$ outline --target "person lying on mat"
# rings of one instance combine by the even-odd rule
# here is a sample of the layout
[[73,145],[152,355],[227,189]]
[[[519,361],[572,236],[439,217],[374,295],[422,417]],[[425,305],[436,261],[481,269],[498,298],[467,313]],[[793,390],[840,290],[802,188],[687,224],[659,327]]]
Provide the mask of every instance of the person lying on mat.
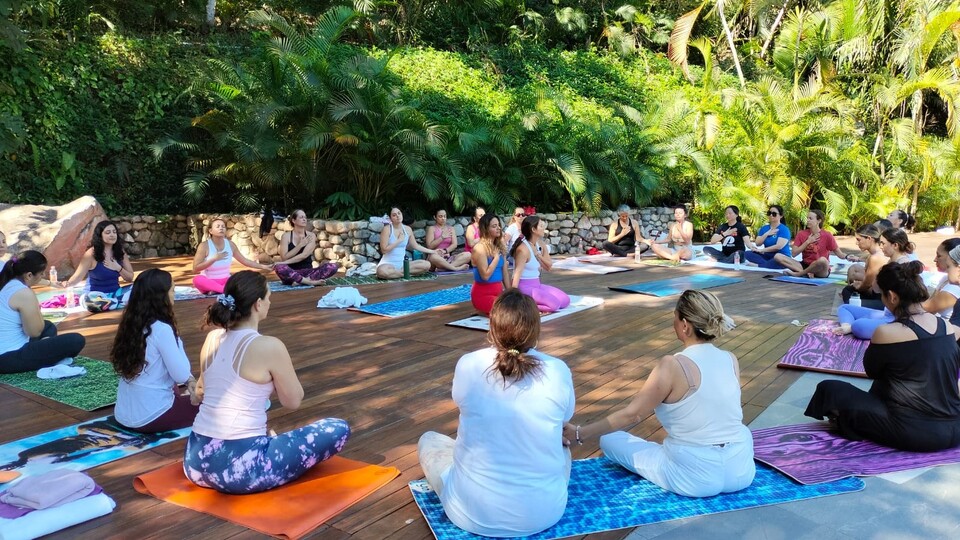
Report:
[[415,239],[411,228],[402,223],[403,215],[401,209],[392,206],[390,213],[390,220],[380,232],[380,249],[382,256],[376,268],[376,274],[379,279],[398,279],[404,277],[404,260],[407,250],[418,251],[427,255],[427,260],[409,260],[409,275],[418,275],[427,272],[434,267],[444,268],[448,270],[461,270],[467,268],[466,263],[459,267],[453,267],[435,250],[421,246]]
[[58,335],[55,324],[43,319],[37,297],[31,289],[41,280],[47,266],[47,259],[37,251],[27,250],[9,259],[0,271],[0,373],[7,374],[33,371],[56,364],[62,360],[76,356],[85,347],[85,339],[81,334],[71,333]]
[[424,432],[418,443],[418,459],[428,483],[437,494],[448,518],[457,526],[471,533],[495,537],[513,537],[530,535],[551,527],[562,517],[567,501],[567,489],[571,468],[571,454],[563,443],[562,428],[575,412],[575,398],[571,373],[564,361],[535,350],[540,332],[540,315],[534,300],[514,289],[508,289],[498,298],[490,313],[489,348],[462,355],[457,364],[453,380],[452,396],[460,412],[456,439],[434,432]]
[[788,227],[782,223],[784,212],[781,205],[770,205],[767,212],[768,223],[759,228],[757,236],[750,245],[751,251],[745,253],[748,265],[771,269],[783,269],[782,265],[774,259],[778,253],[792,258],[790,245],[791,233]]
[[720,242],[721,250],[708,246],[703,248],[704,254],[718,262],[727,264],[734,263],[739,253],[739,260],[746,263],[745,251],[748,244],[752,244],[749,232],[742,222],[738,206],[733,205],[725,207],[725,214],[726,222],[720,225],[711,238],[711,243]]
[[797,261],[792,257],[782,254],[775,254],[774,260],[786,269],[785,274],[797,277],[823,278],[830,277],[831,267],[829,258],[831,254],[843,259],[845,255],[830,232],[822,229],[825,223],[825,215],[820,209],[812,209],[806,215],[806,228],[798,232],[794,240],[794,250],[802,253],[802,261]]
[[479,225],[480,220],[486,213],[484,208],[478,206],[475,210],[472,222],[467,227],[465,231],[465,244],[464,248],[466,252],[471,253],[474,247],[481,240],[481,235]]
[[76,270],[68,280],[58,285],[66,288],[88,278],[88,290],[84,297],[84,303],[88,310],[94,313],[112,310],[121,306],[127,288],[121,288],[119,282],[121,278],[129,282],[133,282],[134,274],[129,258],[124,251],[124,241],[120,237],[115,223],[105,220],[98,223],[94,229],[91,246],[84,254]]
[[614,256],[623,257],[635,253],[638,248],[641,253],[649,249],[649,241],[642,236],[639,222],[630,217],[630,208],[624,204],[617,207],[618,220],[609,226],[608,239],[603,244],[603,248]]
[[[174,284],[170,273],[159,269],[148,269],[138,275],[133,285],[128,304],[119,323],[110,356],[111,361],[119,379],[114,416],[119,424],[131,430],[146,433],[156,433],[192,426],[199,407],[190,401],[196,382],[191,372],[191,366],[178,332],[174,314]],[[186,385],[186,395],[178,389],[178,385]]]
[[479,226],[481,238],[472,251],[472,260],[474,279],[474,283],[471,289],[471,301],[474,308],[481,313],[485,315],[489,314],[496,299],[504,289],[511,285],[509,267],[506,262],[507,250],[502,237],[500,218],[493,214],[486,214],[480,219]]
[[890,262],[883,267],[877,277],[884,305],[895,315],[895,322],[878,327],[864,355],[863,363],[867,376],[875,381],[867,393],[846,382],[834,380],[820,381],[805,411],[804,415],[817,419],[828,419],[835,424],[840,436],[852,440],[867,440],[901,450],[931,452],[960,446],[960,393],[956,377],[960,371],[960,348],[957,343],[960,329],[923,309],[922,304],[929,296],[921,277],[923,263],[912,261],[905,263]]
[[272,267],[284,285],[298,285],[321,286],[325,284],[325,280],[337,273],[339,267],[337,263],[331,262],[323,263],[314,269],[312,264],[317,241],[316,234],[309,228],[312,228],[304,210],[296,208],[287,219],[293,230],[283,233],[277,250],[281,259]]
[[447,224],[447,210],[439,209],[435,215],[435,224],[427,227],[425,238],[426,247],[437,251],[438,254],[448,265],[440,268],[447,270],[466,269],[471,259],[470,253],[463,251],[455,253],[458,246],[456,233],[453,227]]
[[[928,299],[922,303],[924,310],[945,319],[949,319],[960,296],[960,286],[951,284],[949,280],[949,251],[960,244],[960,239],[952,238],[944,241],[938,246],[934,260],[938,271],[948,273],[935,288]],[[840,325],[834,332],[839,335],[852,333],[857,339],[870,340],[877,327],[894,321],[894,316],[888,309],[878,310],[845,304],[838,307],[838,317]]]
[[200,273],[193,278],[193,285],[200,292],[204,294],[223,292],[223,287],[230,275],[230,266],[234,259],[247,267],[263,270],[271,270],[274,265],[264,265],[246,258],[239,250],[234,242],[226,237],[226,221],[221,218],[214,218],[209,227],[207,240],[199,244],[193,263],[193,271]]
[[279,435],[267,434],[265,407],[274,389],[282,406],[294,410],[300,407],[304,392],[286,348],[279,339],[258,334],[259,324],[267,317],[271,302],[266,280],[261,274],[245,270],[231,276],[222,294],[207,309],[204,325],[220,328],[209,333],[201,351],[201,373],[194,396],[201,405],[185,450],[184,471],[188,479],[199,486],[231,494],[244,494],[265,491],[291,482],[316,465],[341,451],[351,432],[345,420],[334,418],[322,419]]
[[511,248],[510,255],[514,258],[515,264],[512,279],[512,286],[533,298],[542,313],[551,313],[567,307],[570,303],[570,297],[558,288],[540,283],[541,268],[548,271],[552,266],[552,262],[549,252],[549,247],[542,239],[546,229],[546,222],[537,216],[528,216],[521,222],[521,236],[515,240]]
[[[583,426],[567,423],[563,437],[578,444],[599,436],[600,447],[607,458],[669,491],[689,497],[705,497],[742,490],[752,483],[755,473],[753,442],[750,430],[742,423],[741,392],[738,361],[732,353],[719,349],[710,342],[733,328],[735,324],[724,312],[719,300],[709,292],[688,289],[680,296],[674,314],[673,328],[685,348],[677,354],[664,356],[650,373],[639,392],[628,405],[601,420]],[[654,412],[667,434],[662,446],[622,431],[645,419]]]
[[676,205],[674,209],[674,221],[669,224],[667,233],[665,238],[645,242],[650,243],[650,248],[659,258],[672,261],[689,260],[693,257],[692,241],[694,232],[692,223],[687,220],[687,211],[685,205]]

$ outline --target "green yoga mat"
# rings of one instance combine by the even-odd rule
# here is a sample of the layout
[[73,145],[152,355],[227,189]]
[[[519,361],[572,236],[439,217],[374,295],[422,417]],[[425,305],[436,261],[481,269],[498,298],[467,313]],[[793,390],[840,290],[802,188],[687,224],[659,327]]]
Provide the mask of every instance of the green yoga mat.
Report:
[[118,378],[110,363],[91,359],[86,357],[77,357],[73,365],[85,367],[87,371],[85,375],[71,378],[46,380],[38,378],[34,372],[0,375],[0,382],[86,411],[92,411],[116,403]]
[[429,272],[408,278],[402,278],[391,280],[386,280],[378,279],[375,275],[371,276],[333,277],[325,280],[326,286],[344,286],[368,284],[397,282],[408,281],[435,280],[437,276],[432,273]]

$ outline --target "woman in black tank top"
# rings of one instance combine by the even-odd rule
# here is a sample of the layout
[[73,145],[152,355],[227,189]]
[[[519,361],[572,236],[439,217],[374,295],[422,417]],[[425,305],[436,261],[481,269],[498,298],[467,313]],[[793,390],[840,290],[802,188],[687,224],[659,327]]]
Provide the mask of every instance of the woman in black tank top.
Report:
[[308,229],[308,222],[305,212],[301,209],[297,209],[289,216],[288,220],[293,229],[282,236],[279,248],[281,260],[273,267],[282,282],[287,285],[301,284],[314,286],[323,285],[325,279],[330,277],[338,271],[338,264],[330,262],[320,264],[317,268],[313,267],[313,253],[316,248],[316,234]]
[[[635,253],[637,241],[646,242],[640,231],[639,222],[630,218],[628,205],[621,205],[617,210],[618,216],[618,220],[611,224],[609,228],[608,239],[603,244],[603,248],[614,256],[623,257]],[[646,243],[641,243],[639,248],[641,253],[650,248]]]

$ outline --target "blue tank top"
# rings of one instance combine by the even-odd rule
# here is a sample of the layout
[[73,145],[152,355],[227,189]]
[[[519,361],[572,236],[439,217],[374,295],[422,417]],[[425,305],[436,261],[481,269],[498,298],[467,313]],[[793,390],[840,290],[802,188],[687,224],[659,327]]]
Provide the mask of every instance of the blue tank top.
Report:
[[[505,257],[501,255],[497,266],[488,280],[483,280],[479,272],[479,269],[475,267],[473,270],[474,278],[477,283],[495,283],[503,281],[503,269],[505,261]],[[488,257],[488,265],[492,262],[493,258]]]
[[102,262],[98,262],[95,267],[88,272],[89,287],[90,291],[94,291],[114,294],[120,287],[119,282],[120,272],[111,270],[105,267]]

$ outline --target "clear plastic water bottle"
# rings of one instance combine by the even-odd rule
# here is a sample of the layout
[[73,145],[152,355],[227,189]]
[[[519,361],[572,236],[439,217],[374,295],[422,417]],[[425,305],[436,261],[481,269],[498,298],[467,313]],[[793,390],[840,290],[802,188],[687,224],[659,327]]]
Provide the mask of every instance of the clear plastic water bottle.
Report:
[[66,307],[71,308],[76,306],[76,298],[74,289],[72,287],[68,287],[65,294],[66,302]]
[[740,252],[738,251],[736,253],[735,251],[733,262],[735,271],[736,270],[740,270]]
[[849,305],[854,306],[860,307],[862,304],[862,302],[859,294],[855,292],[850,296],[849,301]]
[[57,270],[55,266],[51,266],[49,272],[49,280],[54,287],[57,284],[58,280],[58,275]]
[[634,259],[635,257],[635,262],[640,262],[641,260],[641,254],[640,245],[641,245],[639,241],[638,240],[635,244],[635,252]]

